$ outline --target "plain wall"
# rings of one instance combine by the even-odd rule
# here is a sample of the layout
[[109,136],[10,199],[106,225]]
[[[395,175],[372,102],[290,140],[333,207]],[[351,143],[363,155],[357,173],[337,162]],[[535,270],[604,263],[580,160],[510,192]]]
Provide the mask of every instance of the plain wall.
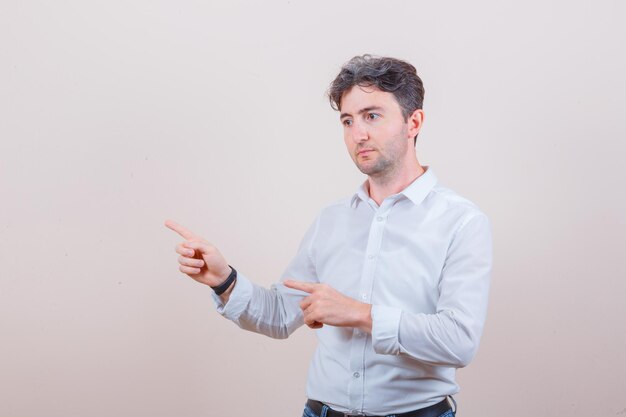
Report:
[[477,203],[490,217],[494,230],[495,258],[489,313],[480,350],[472,365],[458,371],[460,416],[610,416],[626,414],[625,295],[624,239],[626,235],[625,144],[626,5],[619,1],[455,1],[451,2],[369,1],[67,1],[4,1],[0,6],[0,417],[169,416],[300,416],[304,401],[306,372],[316,341],[312,331],[304,327],[284,342],[244,331],[215,313],[209,290],[179,272],[174,246],[181,240],[162,223],[171,217],[214,242],[236,268],[267,287],[279,277],[316,213],[329,202],[350,195],[363,180],[344,149],[341,125],[323,94],[343,63],[356,54],[392,55],[413,62],[424,81],[426,121],[416,148],[421,163],[432,167],[442,183]]

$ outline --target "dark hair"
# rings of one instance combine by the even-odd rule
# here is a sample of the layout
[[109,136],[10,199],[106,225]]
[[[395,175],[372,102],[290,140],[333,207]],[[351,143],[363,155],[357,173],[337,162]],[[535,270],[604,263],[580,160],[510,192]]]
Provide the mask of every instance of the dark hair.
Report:
[[[422,109],[424,96],[424,89],[422,81],[417,74],[414,66],[404,61],[389,57],[382,57],[365,54],[361,56],[356,56],[343,65],[339,73],[329,87],[328,95],[332,109],[340,111],[342,95],[356,85],[365,87],[374,86],[383,91],[392,93],[400,106],[404,118],[408,121],[409,116],[417,109]],[[417,134],[413,140],[416,144]]]

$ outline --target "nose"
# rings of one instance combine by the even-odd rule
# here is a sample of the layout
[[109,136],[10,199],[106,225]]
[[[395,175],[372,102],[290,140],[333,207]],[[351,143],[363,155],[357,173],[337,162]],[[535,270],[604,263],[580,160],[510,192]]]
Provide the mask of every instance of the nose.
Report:
[[363,124],[357,121],[354,121],[351,129],[350,130],[350,134],[353,141],[358,144],[366,141],[369,137],[367,129]]

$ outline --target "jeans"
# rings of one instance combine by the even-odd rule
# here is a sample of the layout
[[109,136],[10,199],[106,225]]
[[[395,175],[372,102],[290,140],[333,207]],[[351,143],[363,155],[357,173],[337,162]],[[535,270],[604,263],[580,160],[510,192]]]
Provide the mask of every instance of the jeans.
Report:
[[[322,410],[322,414],[318,416],[317,414],[307,406],[305,406],[302,417],[326,417],[326,413],[328,409],[329,408],[325,405],[324,405]],[[452,400],[454,404],[454,412],[453,410],[449,410],[440,415],[439,417],[455,417],[456,413],[456,401],[451,397],[450,397]],[[386,417],[395,417],[393,414],[388,416]]]

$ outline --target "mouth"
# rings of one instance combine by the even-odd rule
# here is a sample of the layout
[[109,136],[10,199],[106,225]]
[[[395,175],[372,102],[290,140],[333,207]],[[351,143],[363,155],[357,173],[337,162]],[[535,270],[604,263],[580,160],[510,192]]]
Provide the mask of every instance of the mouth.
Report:
[[374,149],[370,148],[366,148],[368,149],[363,149],[358,151],[357,154],[357,156],[366,156],[370,153],[374,151]]

